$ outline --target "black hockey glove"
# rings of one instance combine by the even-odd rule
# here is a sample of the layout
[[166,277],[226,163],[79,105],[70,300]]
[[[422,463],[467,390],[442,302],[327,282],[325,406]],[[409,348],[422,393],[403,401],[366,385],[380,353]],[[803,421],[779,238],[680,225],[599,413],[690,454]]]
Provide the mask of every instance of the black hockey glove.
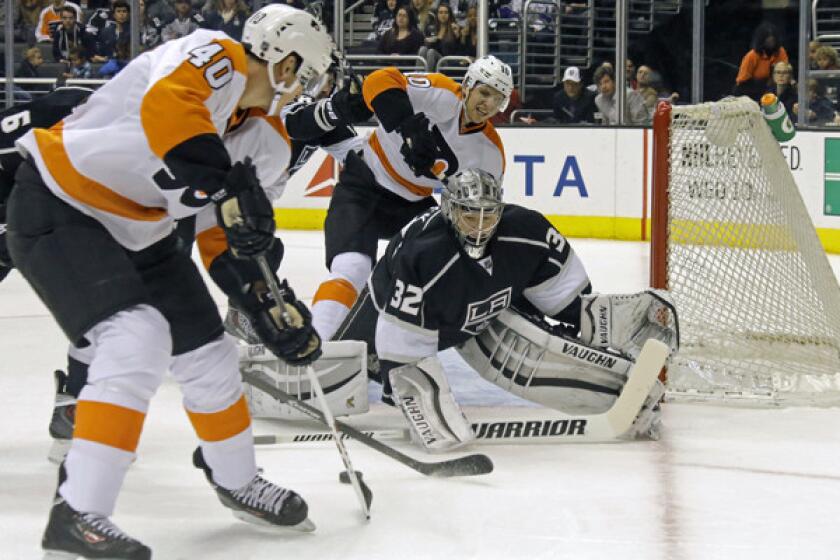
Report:
[[398,129],[404,140],[401,151],[406,163],[417,177],[424,176],[434,178],[432,167],[436,159],[437,143],[430,128],[430,124],[424,113],[420,112],[405,119],[400,125]]
[[263,281],[255,282],[244,301],[243,311],[250,316],[252,326],[263,344],[277,357],[294,366],[308,366],[321,355],[321,340],[312,325],[311,314],[304,304],[297,299],[285,280],[279,285],[285,304],[284,310],[277,304]]
[[354,124],[363,123],[371,119],[374,114],[367,106],[361,93],[351,93],[350,88],[346,87],[336,92],[329,100],[335,114],[340,121],[346,124]]
[[264,253],[270,248],[275,239],[274,235],[275,227],[273,208],[260,184],[256,174],[256,170],[249,157],[243,162],[236,162],[225,177],[225,186],[216,207],[217,221],[225,232],[229,244],[234,255],[244,258]]

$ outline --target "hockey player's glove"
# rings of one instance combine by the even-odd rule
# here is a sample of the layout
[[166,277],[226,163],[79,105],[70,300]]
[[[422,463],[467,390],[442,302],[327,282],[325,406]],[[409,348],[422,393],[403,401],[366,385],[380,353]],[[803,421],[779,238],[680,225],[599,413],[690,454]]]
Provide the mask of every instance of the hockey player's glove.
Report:
[[348,87],[340,90],[333,94],[329,101],[333,111],[340,123],[349,124],[356,124],[365,122],[371,119],[374,113],[367,106],[361,93],[351,93],[350,88]]
[[232,252],[239,257],[251,257],[266,252],[274,242],[275,221],[272,206],[260,184],[256,174],[256,170],[249,157],[243,162],[235,163],[226,176],[224,191],[217,202],[216,211],[218,223],[224,230]]
[[430,124],[424,113],[420,112],[408,117],[400,124],[399,131],[405,141],[400,149],[406,163],[417,177],[426,176],[434,179],[432,168],[436,159],[437,143],[430,128]]
[[263,344],[277,357],[294,366],[303,366],[311,364],[321,355],[321,341],[312,325],[311,314],[304,304],[297,299],[285,280],[279,285],[285,304],[283,309],[276,303],[263,281],[254,282],[250,292],[244,302],[243,311],[250,316],[252,326]]

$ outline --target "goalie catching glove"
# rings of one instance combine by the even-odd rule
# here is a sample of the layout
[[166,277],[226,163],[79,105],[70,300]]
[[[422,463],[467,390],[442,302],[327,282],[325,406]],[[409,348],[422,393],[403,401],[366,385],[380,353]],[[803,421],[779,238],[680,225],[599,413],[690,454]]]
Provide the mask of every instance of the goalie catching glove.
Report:
[[241,258],[252,257],[266,252],[274,242],[275,227],[273,208],[258,180],[255,167],[247,157],[243,162],[237,162],[232,166],[225,179],[225,186],[223,190],[215,194],[217,221],[224,231],[230,247],[234,255]]
[[298,366],[311,365],[321,354],[321,340],[312,326],[311,315],[305,305],[296,299],[293,292],[285,280],[279,286],[284,302],[281,307],[273,298],[264,281],[260,280],[253,283],[247,295],[239,300],[240,307],[249,317],[251,325],[262,343],[276,356],[291,365]]
[[581,340],[586,344],[598,348],[610,348],[634,359],[638,357],[644,343],[651,338],[659,340],[669,346],[671,356],[679,349],[679,329],[677,313],[668,291],[649,289],[639,293],[614,295],[596,294],[582,296],[581,323]]

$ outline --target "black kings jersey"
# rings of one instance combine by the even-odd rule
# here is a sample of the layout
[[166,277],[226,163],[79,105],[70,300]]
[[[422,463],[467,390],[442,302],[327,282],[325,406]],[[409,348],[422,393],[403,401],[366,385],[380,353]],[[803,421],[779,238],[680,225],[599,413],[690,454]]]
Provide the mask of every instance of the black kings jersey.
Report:
[[465,254],[450,225],[436,208],[414,219],[391,241],[385,254],[378,262],[369,280],[369,290],[379,314],[376,325],[375,342],[378,358],[403,363],[412,362],[458,344],[479,333],[504,309],[525,300],[546,315],[553,317],[574,302],[589,286],[589,278],[581,262],[565,238],[540,213],[515,205],[506,205],[496,234],[489,244],[484,258],[476,261]]
[[14,176],[22,158],[15,145],[15,141],[34,127],[48,128],[67,116],[75,107],[83,102],[93,91],[87,88],[75,87],[60,88],[49,94],[24,104],[17,105],[0,112],[0,205],[5,201],[14,183]]

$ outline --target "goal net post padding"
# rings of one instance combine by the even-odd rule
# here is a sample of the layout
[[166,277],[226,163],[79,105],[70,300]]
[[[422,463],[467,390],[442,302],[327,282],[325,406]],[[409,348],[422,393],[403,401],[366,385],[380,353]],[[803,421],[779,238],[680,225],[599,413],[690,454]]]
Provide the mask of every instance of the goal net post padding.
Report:
[[721,400],[773,404],[840,405],[840,289],[788,165],[756,102],[744,97],[690,106],[658,105],[654,120],[651,274],[652,286],[671,290],[680,318],[681,348],[666,371],[669,399]]

